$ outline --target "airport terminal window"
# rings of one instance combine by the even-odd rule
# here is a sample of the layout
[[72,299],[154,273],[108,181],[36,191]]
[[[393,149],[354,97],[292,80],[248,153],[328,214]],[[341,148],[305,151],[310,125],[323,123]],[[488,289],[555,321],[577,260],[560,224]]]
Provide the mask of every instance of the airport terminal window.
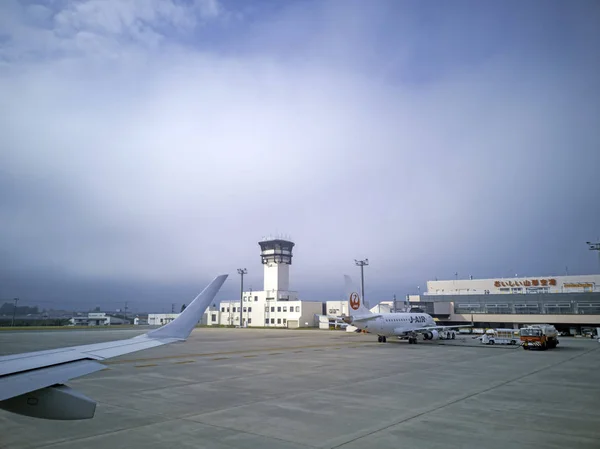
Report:
[[558,303],[556,304],[545,304],[544,307],[546,309],[546,313],[551,314],[568,314],[572,313],[570,303]]
[[277,307],[277,311],[280,312],[281,312],[281,307]]
[[252,307],[248,307],[248,312],[251,312],[252,311]]
[[277,320],[277,324],[281,324],[281,318],[278,318]]
[[251,318],[248,318],[248,324],[251,324]]
[[257,302],[258,302],[258,296],[254,296],[254,301]]
[[275,312],[275,307],[271,307],[271,312]]
[[300,306],[296,306],[296,312],[300,312]]
[[243,309],[243,312],[247,312],[247,308],[245,306]]
[[286,324],[287,321],[284,317],[283,322],[283,324]]
[[265,306],[265,312],[268,312],[269,311],[269,307],[267,306]]
[[287,312],[287,307],[284,306],[283,308],[283,312]]
[[216,314],[212,314],[212,322],[216,322],[217,320],[217,316]]
[[232,312],[236,312],[236,307],[233,307]]
[[586,303],[578,303],[577,305],[579,314],[600,314],[600,304]]
[[273,318],[271,318],[270,321],[271,324],[274,324],[275,323],[275,319]]
[[221,312],[225,312],[225,307],[221,307]]

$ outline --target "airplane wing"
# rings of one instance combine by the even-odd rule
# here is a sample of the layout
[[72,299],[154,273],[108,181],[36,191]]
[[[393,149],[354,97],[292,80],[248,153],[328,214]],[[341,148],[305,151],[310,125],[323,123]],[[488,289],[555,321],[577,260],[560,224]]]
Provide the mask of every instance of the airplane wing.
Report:
[[366,321],[370,320],[375,319],[382,316],[381,314],[369,314],[371,315],[357,316],[352,316],[352,318],[353,322],[357,322]]
[[418,332],[433,330],[442,330],[446,329],[459,328],[471,327],[474,325],[470,324],[465,324],[465,325],[437,326],[431,326],[414,329],[411,331]]
[[185,309],[175,320],[159,328],[142,335],[128,339],[96,344],[86,345],[4,356],[0,357],[0,408],[15,413],[38,418],[63,420],[88,419],[94,417],[96,402],[63,384],[69,380],[105,369],[102,360],[179,341],[186,340],[225,281],[228,275],[220,275],[213,280]]

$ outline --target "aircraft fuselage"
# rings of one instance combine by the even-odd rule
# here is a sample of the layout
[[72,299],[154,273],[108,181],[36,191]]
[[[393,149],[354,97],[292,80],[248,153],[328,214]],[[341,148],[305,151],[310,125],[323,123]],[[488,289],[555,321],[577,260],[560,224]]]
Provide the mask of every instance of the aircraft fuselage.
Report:
[[355,320],[351,321],[353,325],[362,330],[366,330],[372,333],[383,336],[402,336],[408,334],[417,329],[421,329],[424,327],[437,326],[434,320],[430,315],[423,313],[388,313],[363,321]]

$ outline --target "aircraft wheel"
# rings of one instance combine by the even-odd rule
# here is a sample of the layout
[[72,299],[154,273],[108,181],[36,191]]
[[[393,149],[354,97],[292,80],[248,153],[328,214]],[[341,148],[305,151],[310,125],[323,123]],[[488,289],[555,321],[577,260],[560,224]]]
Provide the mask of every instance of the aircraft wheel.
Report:
[[382,336],[378,336],[378,341],[380,344],[383,340],[382,341]]
[[413,342],[413,338],[411,337],[408,338],[408,343],[411,344],[415,343]]
[[454,340],[455,339],[455,335],[454,331],[451,335],[451,339]]
[[382,342],[385,343],[387,342],[387,340],[386,336],[383,336],[382,338]]

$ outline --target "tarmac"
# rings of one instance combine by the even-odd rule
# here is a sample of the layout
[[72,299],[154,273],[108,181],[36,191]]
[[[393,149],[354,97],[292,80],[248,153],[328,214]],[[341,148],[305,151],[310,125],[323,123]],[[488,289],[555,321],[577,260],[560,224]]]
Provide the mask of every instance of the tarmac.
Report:
[[[376,335],[313,330],[225,329],[198,328],[187,341],[110,359],[106,370],[69,382],[70,386],[99,402],[95,417],[87,421],[49,421],[19,416],[0,410],[0,448],[112,448],[263,448],[444,448],[595,448],[600,448],[600,381],[600,344],[596,340],[564,337],[557,349],[545,351],[525,351],[515,346],[484,346],[466,335],[454,341],[376,343]],[[0,332],[0,355],[46,349],[133,337],[146,330],[85,331]]]

